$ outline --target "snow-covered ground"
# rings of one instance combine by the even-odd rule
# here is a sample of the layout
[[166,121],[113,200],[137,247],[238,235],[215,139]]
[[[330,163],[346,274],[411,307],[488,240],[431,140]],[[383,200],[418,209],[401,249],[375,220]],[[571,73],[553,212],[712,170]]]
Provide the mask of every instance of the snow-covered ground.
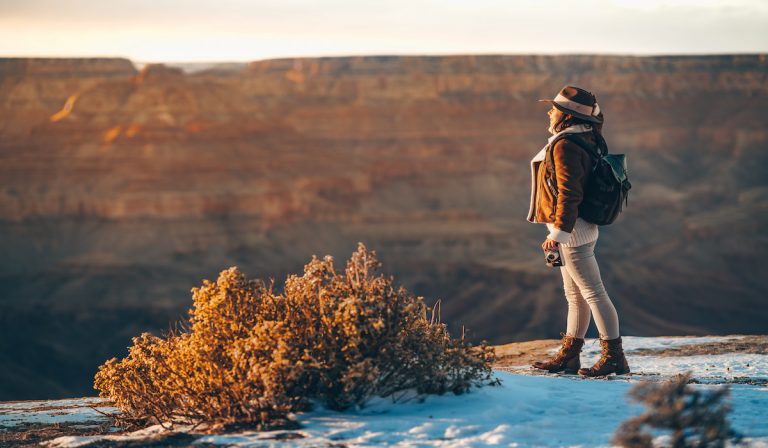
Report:
[[[686,345],[696,345],[717,342],[737,341],[747,339],[751,336],[741,336],[695,337],[666,337],[662,338],[626,336],[622,337],[623,346],[627,354],[632,372],[639,373],[647,376],[658,375],[664,378],[689,370],[693,370],[695,378],[703,382],[733,382],[742,377],[768,380],[768,354],[738,353],[712,354],[689,356],[633,356],[632,351],[642,349],[655,349],[659,350],[680,347]],[[582,363],[592,365],[600,356],[600,344],[596,339],[588,339],[585,344],[582,353]]]
[[[634,375],[615,377],[610,381],[569,376],[542,375],[521,366],[510,371],[495,370],[495,376],[502,380],[502,385],[477,388],[464,395],[429,396],[422,402],[393,403],[390,398],[375,398],[363,409],[337,413],[318,405],[314,411],[295,415],[302,429],[286,431],[246,432],[223,435],[201,435],[194,443],[233,446],[437,446],[460,447],[491,446],[576,446],[589,447],[610,446],[610,439],[621,422],[642,412],[642,407],[629,401],[627,391],[633,384],[646,379],[663,379],[690,369],[702,384],[691,385],[698,388],[715,388],[732,378],[768,379],[768,354],[735,353],[714,355],[678,356],[631,356],[632,350],[673,348],[683,345],[725,341],[727,337],[693,338],[653,338],[625,337],[625,346]],[[764,385],[730,384],[733,410],[729,417],[734,428],[749,438],[753,446],[768,447],[768,387]],[[7,403],[0,404],[0,427],[17,425],[26,421],[44,421],[44,407],[56,408],[63,401]],[[68,412],[49,416],[52,422],[70,418],[74,421],[92,420],[101,416],[85,406],[96,404],[93,399],[67,400]],[[74,436],[60,437],[49,442],[47,446],[60,447],[83,446],[98,439],[126,437],[124,435],[105,436]],[[590,365],[599,357],[599,344],[588,339],[581,362]],[[131,434],[134,439],[158,434],[159,426]],[[101,407],[102,412],[114,412],[113,408]]]
[[99,410],[106,413],[117,413],[117,408],[104,405],[105,400],[93,397],[77,399],[7,402],[0,403],[0,431],[5,427],[12,427],[22,424],[47,423],[51,424],[62,423],[86,423],[107,419],[104,415],[90,407],[95,407]]

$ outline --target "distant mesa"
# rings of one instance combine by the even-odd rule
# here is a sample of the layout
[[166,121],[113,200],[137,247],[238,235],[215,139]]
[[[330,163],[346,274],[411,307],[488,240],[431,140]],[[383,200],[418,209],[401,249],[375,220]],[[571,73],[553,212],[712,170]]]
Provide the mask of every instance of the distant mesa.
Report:
[[161,80],[165,81],[176,78],[183,78],[184,72],[181,68],[175,67],[170,67],[161,63],[153,63],[145,65],[134,77],[134,83],[139,84],[149,81],[156,80]]
[[136,69],[132,61],[125,58],[0,58],[0,78],[11,77],[25,77],[32,76],[51,79],[64,78],[118,78],[136,75]]

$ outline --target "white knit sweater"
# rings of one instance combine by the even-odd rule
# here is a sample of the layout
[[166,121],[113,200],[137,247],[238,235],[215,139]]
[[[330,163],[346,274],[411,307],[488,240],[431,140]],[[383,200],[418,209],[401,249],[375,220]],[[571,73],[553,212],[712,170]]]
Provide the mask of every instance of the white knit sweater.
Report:
[[[548,238],[556,241],[565,247],[573,247],[582,245],[597,240],[599,233],[597,225],[586,221],[579,217],[577,218],[572,232],[566,232],[556,227],[551,223],[545,223],[549,231]],[[528,216],[533,218],[528,220],[531,222],[536,222],[533,213],[536,182],[535,174],[537,164],[544,160],[547,146],[556,138],[563,133],[577,133],[590,131],[591,127],[587,125],[573,125],[549,137],[548,142],[531,160],[532,187],[531,194],[531,202]]]
[[597,225],[586,221],[578,216],[573,229],[570,233],[557,229],[552,223],[546,223],[549,233],[547,237],[559,242],[563,247],[574,247],[589,243],[598,239],[599,231]]

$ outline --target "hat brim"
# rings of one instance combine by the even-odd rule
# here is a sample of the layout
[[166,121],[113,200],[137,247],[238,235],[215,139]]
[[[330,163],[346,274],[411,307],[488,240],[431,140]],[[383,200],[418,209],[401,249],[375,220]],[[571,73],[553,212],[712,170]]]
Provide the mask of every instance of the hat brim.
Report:
[[538,102],[547,102],[552,104],[556,108],[562,112],[588,121],[598,123],[602,123],[603,121],[602,119],[594,116],[588,115],[583,114],[566,108],[557,103],[553,100],[549,99],[539,99]]

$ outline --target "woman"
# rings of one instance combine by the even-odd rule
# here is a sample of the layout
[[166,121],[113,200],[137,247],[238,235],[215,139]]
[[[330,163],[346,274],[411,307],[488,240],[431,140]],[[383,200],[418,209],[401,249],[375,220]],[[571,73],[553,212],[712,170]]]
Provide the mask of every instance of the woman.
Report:
[[[545,250],[559,250],[563,264],[560,268],[568,306],[567,329],[562,334],[562,345],[558,353],[550,359],[533,363],[533,367],[553,372],[577,373],[587,376],[600,376],[612,373],[625,374],[630,372],[622,347],[617,313],[604,287],[594,253],[594,249],[598,236],[598,226],[578,217],[578,207],[582,200],[587,178],[595,161],[585,149],[565,138],[559,139],[551,149],[552,155],[547,154],[547,146],[562,134],[575,133],[594,146],[602,140],[603,115],[593,94],[578,87],[565,86],[553,100],[539,100],[551,103],[552,107],[548,112],[550,137],[548,143],[531,161],[532,179],[531,202],[527,221],[537,223],[545,223],[550,233],[540,247]],[[590,319],[591,311],[600,334],[601,357],[590,369],[580,368],[580,354]],[[554,159],[554,177],[547,167]],[[554,193],[551,188],[556,186]]]

